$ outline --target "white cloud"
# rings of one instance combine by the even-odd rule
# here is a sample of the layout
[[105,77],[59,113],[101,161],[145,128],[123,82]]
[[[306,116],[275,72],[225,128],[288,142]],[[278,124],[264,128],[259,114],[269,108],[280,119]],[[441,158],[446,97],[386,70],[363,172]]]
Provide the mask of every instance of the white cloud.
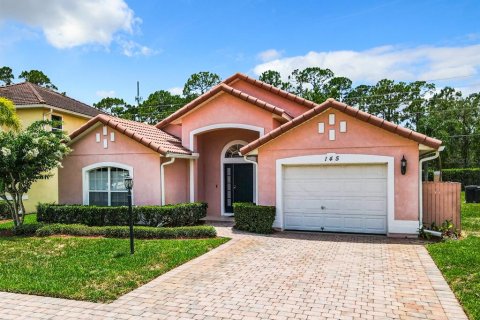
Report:
[[275,49],[270,49],[261,52],[257,55],[258,59],[259,59],[263,62],[267,62],[281,58],[282,54],[282,51],[279,51]]
[[183,87],[173,87],[167,90],[168,91],[173,95],[178,95],[182,96],[183,94]]
[[98,90],[97,92],[96,90],[96,95],[101,98],[114,97],[115,97],[116,93],[114,90]]
[[132,40],[126,40],[119,38],[116,41],[120,46],[124,55],[128,57],[139,56],[149,56],[157,54],[158,52],[146,46],[144,46]]
[[[53,46],[60,49],[70,48],[89,44],[93,44],[109,46],[117,33],[133,34],[141,21],[128,6],[124,0],[23,0],[2,0],[2,8],[0,12],[0,20],[15,20],[43,31],[47,41]],[[137,44],[139,53],[148,54],[151,49]]]
[[258,75],[267,70],[275,70],[280,72],[284,78],[294,70],[310,67],[330,68],[336,75],[348,77],[354,81],[359,81],[371,83],[384,78],[407,81],[420,80],[430,80],[473,75],[477,75],[480,68],[480,44],[460,47],[444,47],[424,46],[407,48],[398,46],[382,46],[363,51],[354,51],[348,50],[324,52],[316,52],[312,51],[302,56],[286,57],[263,63],[254,67],[254,73]]

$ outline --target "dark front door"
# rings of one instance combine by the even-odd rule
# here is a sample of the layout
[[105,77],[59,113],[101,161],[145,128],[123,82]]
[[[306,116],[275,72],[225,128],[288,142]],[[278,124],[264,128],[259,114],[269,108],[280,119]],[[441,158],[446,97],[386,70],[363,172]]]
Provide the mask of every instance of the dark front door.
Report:
[[253,164],[224,164],[224,201],[225,213],[233,213],[233,202],[253,202]]

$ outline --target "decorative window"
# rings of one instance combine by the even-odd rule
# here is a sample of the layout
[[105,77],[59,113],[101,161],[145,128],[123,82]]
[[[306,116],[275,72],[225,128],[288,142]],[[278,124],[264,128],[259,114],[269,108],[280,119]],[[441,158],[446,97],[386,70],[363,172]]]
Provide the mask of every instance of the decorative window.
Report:
[[129,171],[124,169],[112,167],[103,167],[88,171],[88,180],[89,184],[88,195],[89,205],[108,206],[121,206],[128,205],[127,191],[124,185],[124,179],[129,173]]
[[62,116],[55,115],[51,115],[51,121],[53,122],[52,127],[52,131],[62,131],[63,129],[63,120]]
[[225,158],[241,158],[240,149],[245,145],[239,144],[235,144],[231,146],[230,146],[225,153]]

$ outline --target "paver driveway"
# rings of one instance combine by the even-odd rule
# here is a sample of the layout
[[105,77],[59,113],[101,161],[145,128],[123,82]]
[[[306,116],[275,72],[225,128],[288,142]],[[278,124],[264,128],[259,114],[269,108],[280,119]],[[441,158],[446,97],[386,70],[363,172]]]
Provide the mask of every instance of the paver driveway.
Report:
[[[406,240],[394,240],[379,236],[333,235],[301,233],[282,233],[269,237],[237,234],[232,235],[232,241],[164,275],[109,304],[100,304],[7,293],[0,293],[0,319],[40,318],[49,319],[207,319],[289,319],[466,319],[465,314],[422,244]],[[225,235],[231,234],[228,228],[219,228],[219,233]]]

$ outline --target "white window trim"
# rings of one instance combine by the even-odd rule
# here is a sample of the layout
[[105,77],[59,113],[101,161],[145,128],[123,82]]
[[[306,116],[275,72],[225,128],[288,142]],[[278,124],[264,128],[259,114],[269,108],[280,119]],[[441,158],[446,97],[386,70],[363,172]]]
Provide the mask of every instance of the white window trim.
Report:
[[[235,140],[226,144],[222,150],[220,157],[220,167],[221,189],[220,205],[221,211],[221,216],[232,216],[234,212],[225,212],[225,203],[224,199],[225,195],[224,188],[225,184],[224,177],[224,164],[234,163],[243,164],[251,164],[251,162],[245,160],[244,157],[234,158],[225,158],[225,154],[228,149],[233,145],[238,144],[247,145],[248,142],[241,140]],[[254,202],[257,202],[256,183],[258,179],[257,174],[257,166],[252,164],[253,166],[253,196],[252,198]]]
[[[220,124],[215,124],[202,127],[190,131],[189,136],[189,149],[194,152],[196,147],[194,141],[195,135],[210,131],[221,129],[244,129],[258,132],[261,138],[265,133],[265,128],[246,124],[234,123],[222,123]],[[190,202],[195,202],[195,160],[191,158],[189,168],[190,183],[189,190],[189,194]]]
[[[133,171],[133,167],[128,165],[123,164],[114,162],[99,162],[101,163],[96,163],[82,168],[82,179],[83,201],[83,205],[89,205],[89,171],[97,169],[107,167],[113,167],[126,170],[129,172],[130,177],[134,178]],[[132,190],[132,205],[134,202],[133,188]],[[111,200],[109,196],[108,202],[110,206]],[[110,185],[110,173],[108,176],[109,183]]]
[[[284,229],[283,194],[283,172],[285,166],[294,165],[325,165],[348,164],[387,164],[387,234],[393,234],[397,233],[406,234],[414,234],[418,233],[418,220],[414,221],[408,220],[395,220],[395,201],[394,184],[395,180],[394,167],[394,157],[374,155],[354,154],[338,154],[331,153],[327,154],[305,156],[277,159],[276,162],[276,215],[274,227]],[[326,157],[335,156],[340,155],[339,161],[331,162],[325,161]]]

